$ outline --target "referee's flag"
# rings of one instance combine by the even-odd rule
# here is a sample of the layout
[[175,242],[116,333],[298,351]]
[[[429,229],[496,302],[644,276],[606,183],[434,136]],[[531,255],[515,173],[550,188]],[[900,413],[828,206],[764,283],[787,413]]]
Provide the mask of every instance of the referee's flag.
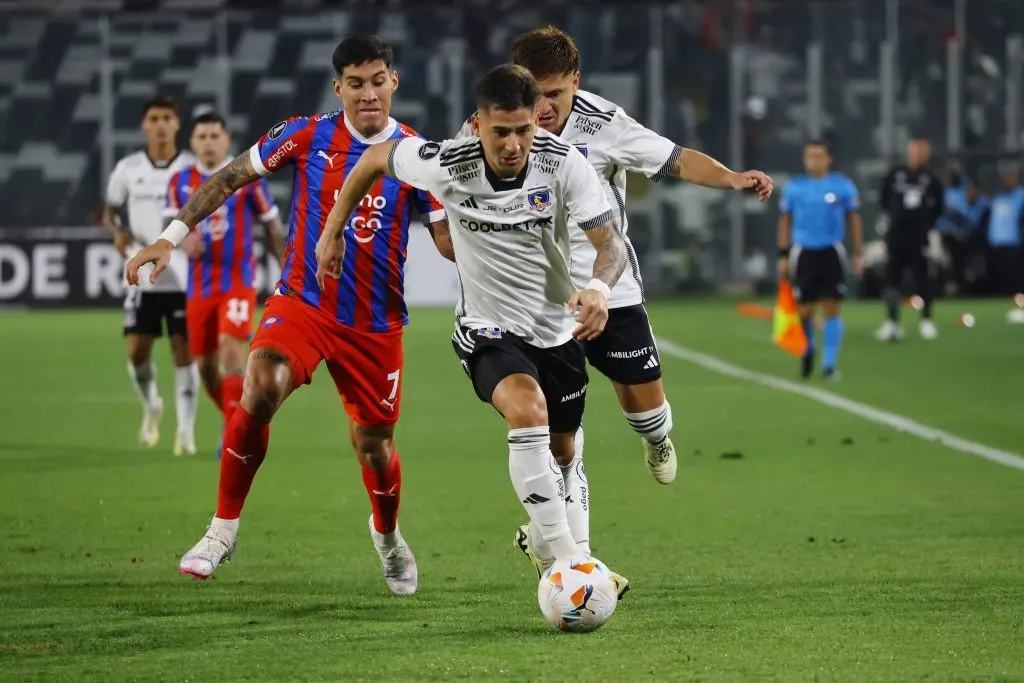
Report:
[[779,283],[777,300],[774,310],[774,324],[773,339],[774,343],[790,354],[798,358],[802,357],[807,351],[808,342],[799,316],[798,307],[789,282],[785,281]]

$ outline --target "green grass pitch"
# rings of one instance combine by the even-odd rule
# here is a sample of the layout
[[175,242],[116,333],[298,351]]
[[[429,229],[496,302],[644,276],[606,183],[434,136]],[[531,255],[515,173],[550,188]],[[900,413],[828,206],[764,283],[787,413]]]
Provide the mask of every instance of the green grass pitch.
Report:
[[[160,446],[147,452],[134,443],[140,413],[127,380],[117,312],[35,313],[0,317],[4,391],[0,398],[0,681],[230,680],[965,681],[1024,681],[1024,474],[789,393],[723,376],[667,355],[662,360],[674,416],[681,471],[674,486],[658,486],[643,467],[639,440],[628,430],[605,379],[593,375],[585,421],[594,554],[631,579],[634,587],[607,626],[592,635],[561,635],[544,623],[536,606],[536,575],[512,546],[513,530],[526,517],[508,482],[505,428],[496,413],[476,400],[451,348],[449,311],[415,311],[406,339],[407,371],[398,440],[404,466],[402,526],[420,564],[420,592],[406,600],[388,595],[366,529],[369,507],[347,439],[344,413],[325,371],[289,400],[274,423],[269,454],[246,507],[236,558],[204,584],[177,575],[177,558],[201,536],[215,503],[219,418],[205,396],[198,431],[201,455],[174,459],[170,364],[164,342],[156,354],[167,411]],[[849,306],[842,382],[822,388],[984,444],[1024,452],[1024,327],[1005,324],[1003,303],[938,303],[939,341],[922,342],[907,312],[908,339],[897,346],[872,341],[880,304]],[[749,369],[793,379],[797,363],[769,344],[770,324],[737,315],[729,301],[652,303],[654,328],[666,339]],[[973,330],[953,324],[958,312],[975,314]]]

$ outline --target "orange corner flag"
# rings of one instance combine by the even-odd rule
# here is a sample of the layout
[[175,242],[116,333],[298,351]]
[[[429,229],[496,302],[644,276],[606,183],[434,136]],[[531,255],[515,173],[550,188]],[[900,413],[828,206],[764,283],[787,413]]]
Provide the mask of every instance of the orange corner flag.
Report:
[[777,300],[774,310],[774,323],[773,339],[774,343],[790,354],[798,358],[802,357],[806,353],[808,342],[798,312],[798,308],[790,284],[784,281],[779,284]]

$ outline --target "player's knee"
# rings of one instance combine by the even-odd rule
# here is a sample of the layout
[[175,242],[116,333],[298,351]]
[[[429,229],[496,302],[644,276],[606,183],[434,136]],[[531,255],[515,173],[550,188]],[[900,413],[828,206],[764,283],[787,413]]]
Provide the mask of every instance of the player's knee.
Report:
[[543,394],[538,387],[536,391],[521,391],[514,401],[503,411],[510,428],[519,428],[548,425],[547,405]]
[[142,365],[148,362],[151,356],[152,340],[138,335],[131,335],[127,337],[127,349],[130,361],[136,366]]
[[551,436],[550,446],[552,454],[558,464],[563,467],[571,464],[575,456],[575,435],[571,433],[569,434],[553,434]]
[[289,392],[290,372],[287,364],[256,362],[250,364],[245,375],[242,404],[246,410],[259,419],[268,421],[274,415]]
[[239,374],[243,371],[245,364],[245,350],[242,342],[236,339],[228,337],[222,337],[220,341],[218,354],[219,360],[219,366],[224,375],[232,375]]
[[197,362],[200,376],[205,386],[210,387],[216,386],[219,382],[220,377],[218,364],[216,358],[210,355],[198,357]]
[[350,431],[353,447],[360,464],[375,469],[380,469],[384,467],[394,452],[394,429],[390,426],[379,426],[373,427],[358,425],[353,425]]

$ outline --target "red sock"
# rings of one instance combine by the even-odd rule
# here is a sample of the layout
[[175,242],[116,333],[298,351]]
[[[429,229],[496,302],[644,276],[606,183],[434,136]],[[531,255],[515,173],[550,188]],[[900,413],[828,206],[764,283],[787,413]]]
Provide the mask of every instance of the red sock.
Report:
[[401,464],[398,452],[394,451],[386,464],[379,470],[366,466],[362,466],[362,476],[372,506],[374,527],[377,532],[384,534],[393,532],[397,525],[401,488]]
[[212,387],[205,382],[203,382],[204,389],[216,406],[223,412],[222,395],[223,384]]
[[231,375],[223,378],[221,385],[221,409],[224,415],[225,422],[229,422],[235,410],[239,407],[243,391],[244,379],[243,375]]
[[266,455],[269,439],[269,423],[258,420],[241,406],[237,407],[225,429],[220,467],[219,490],[216,517],[227,520],[238,519],[256,473]]

